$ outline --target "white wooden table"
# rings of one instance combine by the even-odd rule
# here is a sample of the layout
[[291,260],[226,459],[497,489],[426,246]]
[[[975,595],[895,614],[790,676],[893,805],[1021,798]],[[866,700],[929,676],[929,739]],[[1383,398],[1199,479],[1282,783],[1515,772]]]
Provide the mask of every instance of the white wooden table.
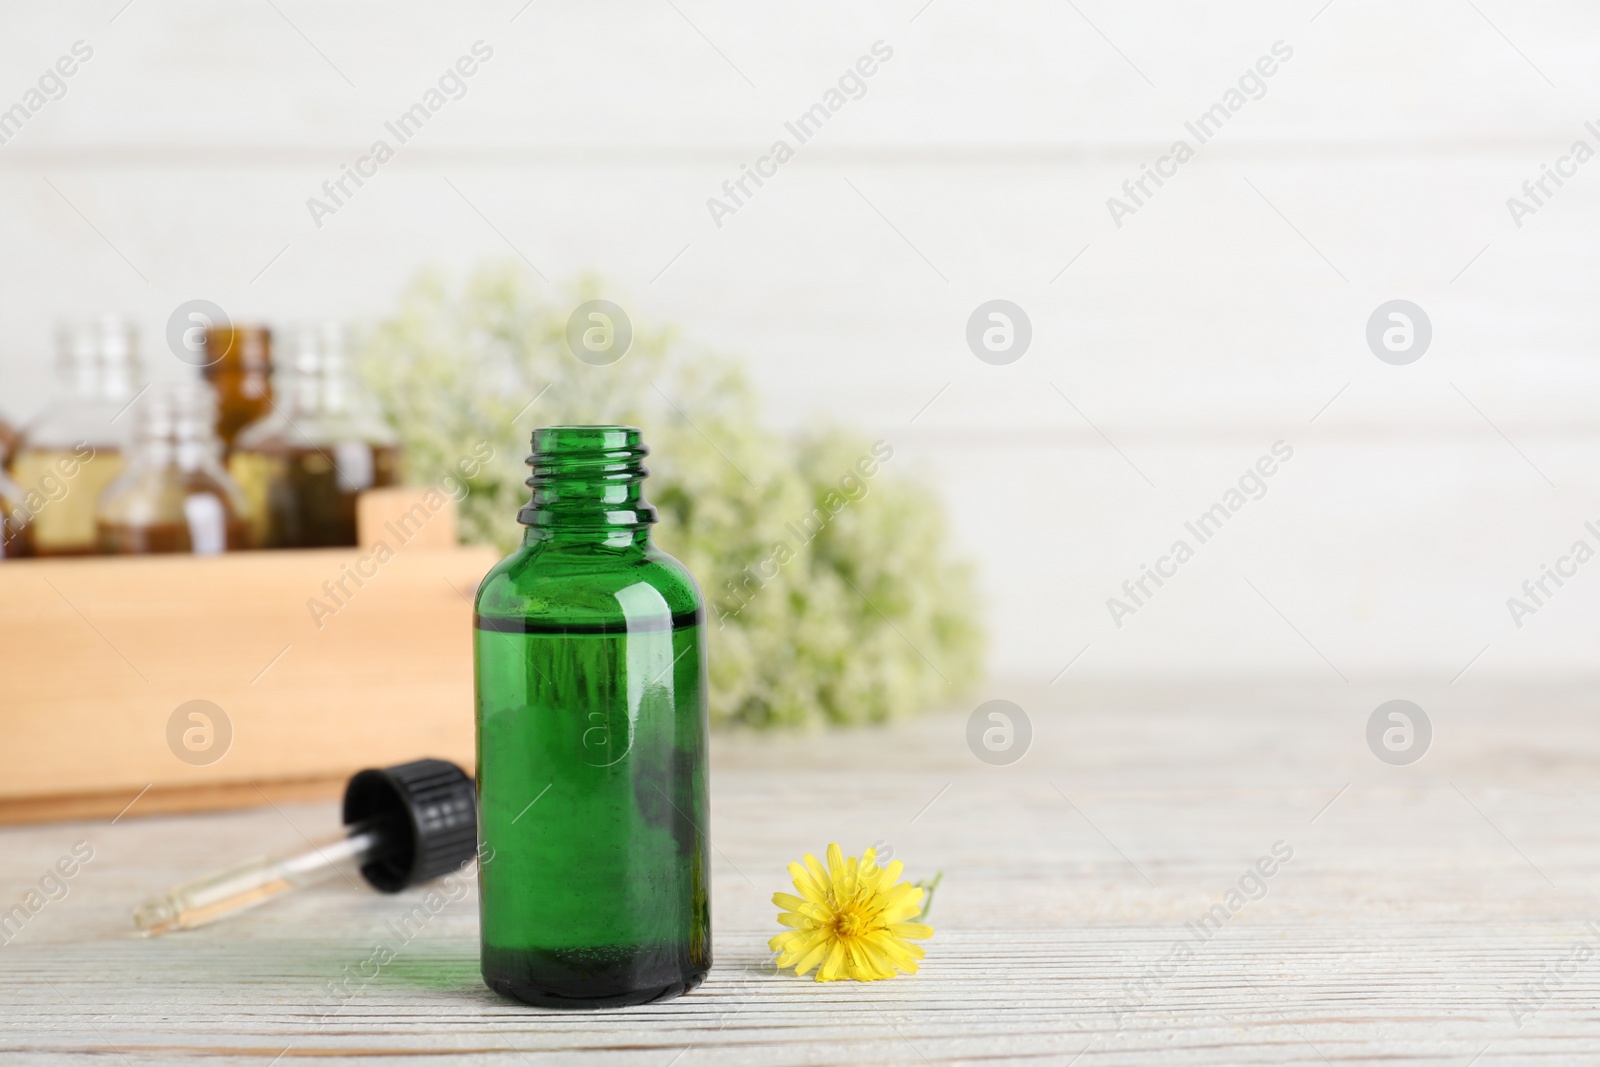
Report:
[[[63,899],[47,904],[0,953],[0,1058],[7,1064],[387,1062],[714,1064],[1041,1062],[1084,1064],[1591,1063],[1600,1057],[1600,923],[1600,869],[1595,855],[1600,723],[1579,687],[1521,688],[1094,687],[1063,682],[1052,690],[993,690],[1030,711],[1036,736],[1026,758],[1006,768],[983,765],[965,747],[965,709],[884,730],[793,739],[718,737],[713,795],[715,971],[699,991],[670,1003],[606,1013],[545,1013],[495,998],[478,980],[475,904],[470,896],[446,907],[385,966],[341,1001],[327,990],[393,934],[387,924],[415,902],[334,884],[290,897],[206,930],[145,941],[132,935],[127,909],[146,892],[257,850],[281,847],[335,825],[332,805],[306,805],[219,815],[30,827],[0,831],[0,907],[9,907],[79,840],[95,849]],[[930,918],[937,931],[920,975],[867,985],[815,983],[763,971],[784,862],[833,839],[853,850],[886,840],[915,876],[945,871]],[[1363,740],[1368,714],[1392,696],[1418,701],[1436,732],[1427,757],[1407,768],[1380,763]],[[1278,841],[1290,858],[1202,942],[1189,931]]]

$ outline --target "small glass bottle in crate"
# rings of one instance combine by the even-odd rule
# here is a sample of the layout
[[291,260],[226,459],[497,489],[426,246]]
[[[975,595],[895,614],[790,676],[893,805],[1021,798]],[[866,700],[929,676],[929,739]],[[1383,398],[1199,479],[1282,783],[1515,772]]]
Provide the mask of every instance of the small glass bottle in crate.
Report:
[[192,381],[151,388],[137,406],[136,429],[123,472],[102,494],[96,510],[97,542],[101,552],[111,554],[182,553],[213,555],[250,547],[251,539],[242,496],[221,463],[221,444],[215,432],[215,400],[210,386]]

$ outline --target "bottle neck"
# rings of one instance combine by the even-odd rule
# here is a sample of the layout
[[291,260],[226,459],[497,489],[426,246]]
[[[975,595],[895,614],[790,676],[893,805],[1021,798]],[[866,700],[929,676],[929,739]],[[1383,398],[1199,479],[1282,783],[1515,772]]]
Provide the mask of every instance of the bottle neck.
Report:
[[63,394],[77,401],[124,402],[134,396],[140,371],[136,339],[132,326],[115,317],[99,321],[61,328],[58,335],[57,368]]
[[334,323],[291,331],[273,361],[275,369],[273,379],[274,402],[282,413],[291,420],[301,417],[321,417],[363,423],[376,417],[365,391],[358,381],[355,367],[349,356],[344,331]]
[[365,414],[360,403],[361,394],[351,378],[344,374],[279,372],[274,383],[275,403],[286,416],[292,418],[303,415],[334,416],[356,416]]
[[215,402],[210,387],[197,382],[176,384],[152,390],[143,398],[128,458],[130,466],[145,469],[176,468],[187,472],[209,468],[220,460],[220,443],[214,432]]
[[230,376],[259,377],[269,376],[272,370],[272,341],[270,329],[262,326],[229,326],[212,326],[205,334],[205,351],[208,362],[203,369],[203,375],[209,380]]
[[529,503],[519,512],[518,521],[526,527],[523,544],[554,547],[586,547],[643,551],[650,543],[650,527],[657,519],[656,510],[644,499],[642,482],[649,474],[642,461],[647,452],[639,430],[629,427],[601,426],[560,426],[541,429],[534,432],[532,453],[527,460],[532,472],[526,483],[532,492]]
[[652,545],[650,528],[647,524],[628,527],[604,527],[562,528],[530,526],[525,529],[521,543],[525,547],[545,547],[553,549],[602,549],[613,551],[643,552]]

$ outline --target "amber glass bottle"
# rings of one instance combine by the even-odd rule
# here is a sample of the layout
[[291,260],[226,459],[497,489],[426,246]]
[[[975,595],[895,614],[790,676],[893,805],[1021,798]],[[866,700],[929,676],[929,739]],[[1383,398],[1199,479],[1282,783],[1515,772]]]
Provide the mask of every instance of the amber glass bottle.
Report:
[[258,546],[275,548],[355,546],[356,542],[356,499],[360,491],[397,484],[399,472],[398,439],[356,379],[347,354],[343,329],[331,325],[286,332],[276,348],[272,411],[237,434],[228,467],[245,495]]
[[19,558],[32,555],[32,541],[31,512],[25,491],[12,480],[7,473],[11,456],[21,441],[21,433],[4,420],[0,418],[0,559]]
[[217,433],[225,451],[230,450],[239,431],[267,414],[271,407],[272,337],[267,326],[213,326],[205,332],[206,364],[202,372],[217,394]]
[[33,555],[32,514],[28,494],[0,469],[0,560],[22,558]]
[[96,550],[95,506],[100,494],[122,471],[124,448],[133,419],[128,409],[138,393],[140,372],[134,328],[122,319],[112,317],[59,330],[57,360],[60,387],[57,398],[27,426],[11,461],[11,476],[27,496],[39,504],[32,521],[33,548],[41,556],[90,554]]
[[0,465],[9,468],[10,459],[22,441],[22,432],[1,416],[0,419]]
[[210,387],[200,382],[187,382],[149,391],[139,402],[136,434],[123,473],[102,494],[96,512],[98,545],[101,552],[112,554],[179,553],[210,555],[251,546],[243,498],[221,464],[220,442],[214,432],[215,404]]
[[482,974],[491,989],[534,1005],[606,1008],[674,997],[699,985],[711,965],[709,879],[706,652],[703,602],[685,568],[651,544],[650,527],[657,515],[642,495],[644,447],[637,428],[613,426],[556,426],[534,433],[530,503],[518,516],[526,529],[521,547],[491,570],[479,587],[475,628]]

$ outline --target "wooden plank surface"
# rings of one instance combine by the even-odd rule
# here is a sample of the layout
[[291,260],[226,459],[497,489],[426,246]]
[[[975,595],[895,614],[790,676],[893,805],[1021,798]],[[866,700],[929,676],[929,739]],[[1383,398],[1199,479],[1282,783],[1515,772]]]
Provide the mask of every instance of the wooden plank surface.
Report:
[[[1600,724],[1582,687],[1103,687],[1058,685],[978,695],[1017,701],[1033,721],[1032,749],[1013,766],[980,764],[964,740],[972,699],[959,708],[884,730],[784,739],[718,736],[713,787],[715,970],[700,991],[666,1004],[602,1013],[546,1013],[496,999],[477,978],[475,902],[464,888],[378,972],[335,997],[329,985],[357,972],[420,893],[388,898],[339,883],[297,894],[211,929],[149,941],[132,937],[127,910],[142,895],[252,850],[285,847],[335,824],[331,804],[291,805],[209,816],[157,817],[0,830],[0,906],[17,901],[78,841],[95,850],[62,899],[45,905],[0,952],[0,1044],[8,1064],[333,1062],[629,1065],[1032,1062],[1096,1064],[1587,1063],[1600,1056],[1600,926],[1600,870],[1595,850]],[[871,985],[815,983],[763,971],[784,862],[833,839],[853,850],[885,840],[915,878],[944,870],[931,920],[937,931],[921,974]],[[1372,710],[1394,696],[1417,701],[1433,723],[1431,750],[1411,767],[1380,763],[1363,737]],[[1190,931],[1277,844],[1293,854],[1203,942]],[[1169,966],[1177,944],[1193,945],[1190,957]]]

